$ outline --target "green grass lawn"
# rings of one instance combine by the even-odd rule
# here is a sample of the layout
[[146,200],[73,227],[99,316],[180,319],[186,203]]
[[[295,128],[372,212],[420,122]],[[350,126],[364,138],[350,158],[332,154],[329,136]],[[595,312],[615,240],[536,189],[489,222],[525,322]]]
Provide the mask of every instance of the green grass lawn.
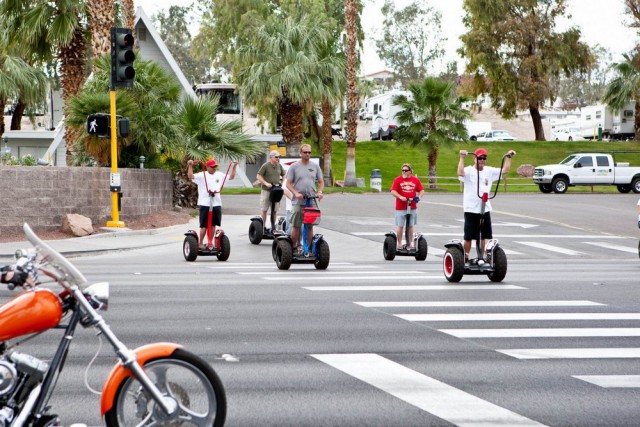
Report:
[[[475,142],[461,143],[440,147],[437,165],[438,182],[436,191],[460,191],[459,181],[455,178],[459,156],[459,150],[475,151],[479,146],[488,150],[488,165],[499,167],[502,156],[510,149],[514,149],[518,154],[512,160],[512,167],[507,177],[507,192],[539,192],[538,188],[531,180],[520,177],[516,172],[518,167],[523,164],[530,164],[536,166],[558,163],[573,152],[613,152],[617,162],[628,162],[633,166],[640,166],[640,142],[635,141],[627,142],[534,142],[517,141],[513,142]],[[415,173],[425,182],[428,171],[426,149],[417,148],[391,141],[366,141],[356,144],[356,177],[365,178],[366,188],[331,188],[328,182],[325,189],[325,193],[340,192],[348,192],[361,193],[371,191],[369,179],[373,169],[380,169],[382,176],[382,191],[389,191],[394,178],[400,175],[401,165],[406,162],[411,163]],[[343,180],[346,163],[346,143],[342,141],[334,141],[332,159],[334,180]],[[569,192],[618,192],[615,186],[580,186],[571,188]],[[252,188],[232,189],[225,189],[225,193],[234,194],[259,193],[259,189]],[[318,156],[318,148],[313,147],[313,155]],[[472,159],[468,158],[466,165],[472,164]]]
[[[459,158],[459,151],[463,149],[473,151],[480,147],[487,149],[488,153],[487,165],[499,167],[502,156],[511,148],[518,153],[512,160],[512,169],[507,175],[507,191],[539,191],[532,181],[518,176],[516,170],[521,164],[530,164],[534,166],[558,163],[573,152],[615,152],[615,160],[621,162],[628,162],[633,166],[640,166],[640,142],[530,142],[517,141],[513,142],[475,142],[461,143],[440,147],[437,165],[437,177],[450,177],[450,179],[438,179],[438,191],[459,191],[460,187],[455,177]],[[367,141],[358,143],[356,147],[356,176],[365,178],[367,187],[372,169],[380,169],[382,176],[382,189],[388,191],[394,178],[400,175],[401,165],[406,162],[411,163],[415,173],[425,182],[428,171],[426,150],[409,146],[392,141]],[[339,180],[343,179],[346,163],[346,143],[342,141],[334,141],[332,160],[334,179]],[[600,186],[592,188],[598,192],[618,192],[614,186]],[[591,187],[571,187],[570,192],[583,191],[591,192]],[[472,163],[471,157],[466,162],[467,166]]]

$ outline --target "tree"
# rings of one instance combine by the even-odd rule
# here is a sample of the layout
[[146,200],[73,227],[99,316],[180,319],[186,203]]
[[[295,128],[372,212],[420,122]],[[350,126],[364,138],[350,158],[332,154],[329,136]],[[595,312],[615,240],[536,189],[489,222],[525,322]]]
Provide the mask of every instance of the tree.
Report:
[[402,143],[408,143],[414,146],[424,146],[428,151],[427,157],[430,188],[435,188],[436,167],[439,148],[442,145],[464,140],[468,138],[464,122],[470,117],[470,113],[461,106],[469,100],[465,97],[455,97],[455,83],[433,78],[428,78],[421,82],[414,82],[409,84],[409,90],[412,96],[400,95],[394,100],[394,105],[402,106],[402,111],[396,115],[398,122],[401,126],[396,133],[398,141]]
[[546,140],[539,109],[550,96],[550,81],[551,77],[578,71],[586,73],[591,60],[588,46],[580,41],[581,32],[576,28],[571,28],[564,32],[556,32],[554,20],[565,15],[566,0],[513,0],[509,1],[483,0],[464,0],[465,15],[463,21],[469,31],[461,37],[463,45],[459,52],[468,59],[467,71],[476,75],[476,94],[489,93],[494,107],[505,118],[514,117],[517,109],[528,109],[533,122],[536,140]]
[[623,108],[625,103],[631,100],[635,100],[635,140],[640,140],[640,65],[634,62],[633,58],[627,54],[623,54],[624,61],[612,64],[611,67],[618,75],[607,85],[604,100],[607,104],[615,110],[619,110]]
[[158,32],[188,80],[193,83],[203,82],[207,80],[208,76],[209,61],[203,58],[197,59],[194,56],[191,49],[192,37],[189,31],[189,25],[188,18],[192,8],[190,7],[170,6],[166,12],[160,12],[153,17],[153,21],[158,25]]
[[237,76],[237,82],[241,86],[246,102],[255,105],[262,105],[274,102],[282,121],[282,133],[288,156],[297,155],[303,136],[303,113],[306,104],[323,98],[323,92],[327,90],[327,82],[337,86],[339,81],[331,77],[340,71],[339,60],[333,57],[322,57],[321,50],[328,41],[328,33],[315,22],[304,20],[273,18],[260,28],[251,44],[242,46],[238,50],[237,60],[240,70]]
[[355,156],[357,132],[358,94],[357,96],[357,74],[358,54],[356,49],[358,22],[358,17],[357,0],[345,0],[345,7],[346,51],[347,64],[346,71],[347,94],[346,135],[347,145],[345,186],[356,187],[356,175]]
[[441,13],[422,1],[415,0],[403,9],[396,10],[394,0],[386,0],[381,11],[384,17],[382,35],[375,39],[378,56],[383,59],[386,65],[392,68],[403,83],[425,78],[436,61],[444,56],[443,43],[447,40],[441,36]]

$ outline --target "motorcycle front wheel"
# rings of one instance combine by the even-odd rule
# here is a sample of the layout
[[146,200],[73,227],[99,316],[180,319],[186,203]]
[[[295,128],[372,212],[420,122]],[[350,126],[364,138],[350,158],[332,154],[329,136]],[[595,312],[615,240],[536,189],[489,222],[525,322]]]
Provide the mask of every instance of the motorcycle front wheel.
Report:
[[179,408],[173,415],[167,415],[133,377],[125,378],[118,387],[111,410],[105,414],[106,425],[110,427],[141,426],[194,426],[205,427],[209,426],[220,427],[224,425],[226,414],[226,398],[223,386],[218,376],[208,363],[199,357],[182,349],[177,349],[171,356],[150,360],[144,364],[144,370],[163,395],[175,401]]

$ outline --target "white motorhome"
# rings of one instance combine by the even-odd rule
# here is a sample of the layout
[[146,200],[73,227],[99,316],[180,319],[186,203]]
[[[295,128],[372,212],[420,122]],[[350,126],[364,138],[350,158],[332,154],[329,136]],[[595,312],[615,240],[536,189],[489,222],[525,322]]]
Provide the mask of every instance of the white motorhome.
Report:
[[589,140],[598,138],[599,134],[599,129],[602,129],[602,137],[606,139],[624,139],[633,138],[635,134],[634,121],[635,101],[628,101],[621,110],[615,111],[605,104],[598,104],[581,108],[580,130],[581,136]]
[[393,90],[388,92],[372,97],[367,100],[367,112],[371,119],[370,136],[372,140],[377,140],[392,139],[394,134],[397,129],[398,125],[396,114],[402,111],[401,107],[394,105],[395,98],[400,95],[404,95],[409,99],[413,99],[412,93],[408,91]]

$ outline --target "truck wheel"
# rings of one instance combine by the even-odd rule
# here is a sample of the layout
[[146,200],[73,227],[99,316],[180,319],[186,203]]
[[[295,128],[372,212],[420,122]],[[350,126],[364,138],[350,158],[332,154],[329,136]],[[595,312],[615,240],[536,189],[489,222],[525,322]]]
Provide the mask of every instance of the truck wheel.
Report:
[[552,186],[552,190],[556,193],[561,194],[566,192],[568,188],[568,181],[564,178],[557,178],[555,179],[554,179],[551,185]]
[[501,282],[506,275],[507,271],[507,258],[505,253],[503,249],[497,246],[494,251],[494,271],[488,274],[488,278],[493,282]]
[[473,141],[477,141],[477,137],[478,136],[474,135],[470,137],[470,140]]
[[462,279],[464,272],[464,259],[463,252],[459,248],[455,247],[449,247],[446,252],[443,259],[443,269],[445,277],[449,282],[458,282]]
[[634,193],[640,193],[640,177],[637,177],[633,179],[631,185],[631,189],[632,189]]
[[625,194],[630,192],[631,190],[631,186],[629,185],[617,185],[617,188],[619,192]]
[[391,261],[395,258],[396,254],[397,241],[396,238],[390,235],[391,236],[386,236],[383,246],[383,255],[385,259]]
[[553,191],[550,184],[539,184],[539,188],[541,192],[547,194],[552,192]]
[[251,243],[256,245],[260,243],[263,237],[263,231],[264,231],[262,222],[258,220],[252,220],[249,229],[248,236]]

